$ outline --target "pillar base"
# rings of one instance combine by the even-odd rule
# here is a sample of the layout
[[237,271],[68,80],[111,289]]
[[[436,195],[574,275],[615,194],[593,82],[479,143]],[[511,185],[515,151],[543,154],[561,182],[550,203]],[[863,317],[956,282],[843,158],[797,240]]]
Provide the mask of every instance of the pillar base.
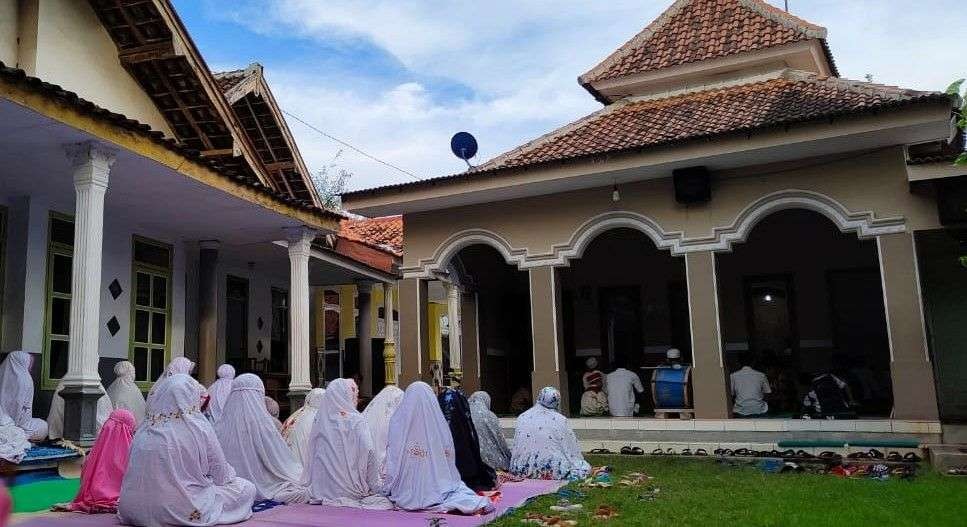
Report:
[[64,401],[64,423],[63,434],[64,438],[73,442],[80,446],[92,446],[97,436],[97,403],[104,394],[99,388],[87,386],[66,386],[59,392]]
[[290,389],[287,394],[290,404],[290,415],[296,411],[304,405],[306,397],[310,390],[304,389]]

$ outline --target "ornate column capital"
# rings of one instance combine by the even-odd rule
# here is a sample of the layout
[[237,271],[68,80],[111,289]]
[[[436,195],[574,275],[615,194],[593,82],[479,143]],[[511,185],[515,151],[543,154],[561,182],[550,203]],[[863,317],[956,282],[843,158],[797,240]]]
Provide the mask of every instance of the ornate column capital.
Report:
[[65,154],[74,169],[74,180],[75,184],[91,183],[106,187],[107,185],[109,172],[116,159],[117,149],[95,141],[82,142],[64,145]]
[[306,226],[298,226],[296,227],[289,227],[285,228],[287,242],[290,256],[296,255],[308,257],[312,242],[317,236],[317,231]]

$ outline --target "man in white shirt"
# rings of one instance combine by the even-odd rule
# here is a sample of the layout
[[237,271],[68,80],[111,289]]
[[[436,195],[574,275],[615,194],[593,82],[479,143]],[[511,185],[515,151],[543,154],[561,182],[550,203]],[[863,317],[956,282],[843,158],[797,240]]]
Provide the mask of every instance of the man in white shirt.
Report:
[[765,396],[772,393],[767,376],[751,367],[752,362],[749,354],[744,354],[740,362],[742,368],[730,375],[731,392],[734,400],[733,412],[740,417],[764,417],[768,412],[768,405],[765,400]]
[[635,412],[635,393],[643,392],[644,388],[638,375],[624,368],[621,359],[616,359],[615,364],[616,368],[612,373],[608,374],[605,383],[611,415],[617,417],[626,417],[633,416]]

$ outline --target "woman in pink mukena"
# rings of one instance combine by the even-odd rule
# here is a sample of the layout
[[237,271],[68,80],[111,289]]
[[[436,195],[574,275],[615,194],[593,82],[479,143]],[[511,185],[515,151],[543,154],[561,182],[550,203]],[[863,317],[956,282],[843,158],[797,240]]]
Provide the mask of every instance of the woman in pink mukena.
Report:
[[57,509],[86,513],[116,513],[123,478],[128,466],[129,454],[136,424],[133,413],[125,409],[117,409],[112,412],[99,433],[92,449],[86,458],[82,471],[80,489],[73,501]]

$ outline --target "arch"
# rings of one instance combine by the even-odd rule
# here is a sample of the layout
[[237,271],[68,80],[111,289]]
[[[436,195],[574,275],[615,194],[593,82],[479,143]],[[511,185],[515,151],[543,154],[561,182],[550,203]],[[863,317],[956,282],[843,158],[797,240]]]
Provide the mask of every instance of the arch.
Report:
[[706,238],[696,238],[685,240],[678,249],[682,252],[709,250],[720,252],[730,251],[733,244],[746,241],[753,228],[766,217],[776,212],[789,209],[805,209],[821,214],[833,222],[841,231],[855,233],[860,239],[906,231],[905,219],[900,217],[876,218],[872,211],[851,212],[845,206],[834,199],[818,192],[803,190],[785,190],[769,194],[758,199],[742,210],[730,225],[713,229],[713,236]]
[[[554,246],[552,255],[538,265],[566,265],[567,261],[581,258],[592,241],[605,232],[620,228],[626,228],[638,231],[646,235],[655,245],[658,250],[669,250],[675,253],[674,249],[683,237],[683,232],[666,232],[653,219],[638,213],[627,211],[612,211],[595,216],[581,225],[572,235],[568,243]],[[537,258],[528,258],[528,264],[533,265]]]
[[420,260],[416,266],[401,268],[404,278],[432,278],[437,274],[445,271],[450,264],[453,257],[461,250],[472,245],[480,244],[487,245],[497,250],[508,264],[522,269],[526,255],[526,249],[515,249],[501,236],[491,231],[483,229],[469,229],[455,233],[442,242],[435,251],[432,257]]
[[420,260],[417,265],[401,268],[405,278],[430,278],[446,269],[454,255],[465,247],[476,244],[489,245],[498,251],[509,265],[515,265],[521,270],[545,266],[566,266],[570,260],[581,257],[589,244],[600,234],[616,228],[628,228],[640,231],[650,238],[659,250],[669,250],[673,256],[681,256],[689,252],[711,251],[716,252],[730,252],[733,244],[744,242],[757,223],[774,212],[795,208],[811,210],[827,217],[843,232],[854,232],[860,239],[906,231],[905,220],[902,216],[877,218],[872,211],[853,212],[831,197],[816,191],[789,189],[771,193],[757,199],[740,211],[731,224],[713,228],[710,236],[686,238],[682,231],[666,231],[650,217],[632,211],[611,211],[592,217],[577,228],[566,243],[554,245],[549,253],[533,254],[526,248],[515,248],[501,235],[485,229],[469,229],[455,233],[442,242],[430,258]]

